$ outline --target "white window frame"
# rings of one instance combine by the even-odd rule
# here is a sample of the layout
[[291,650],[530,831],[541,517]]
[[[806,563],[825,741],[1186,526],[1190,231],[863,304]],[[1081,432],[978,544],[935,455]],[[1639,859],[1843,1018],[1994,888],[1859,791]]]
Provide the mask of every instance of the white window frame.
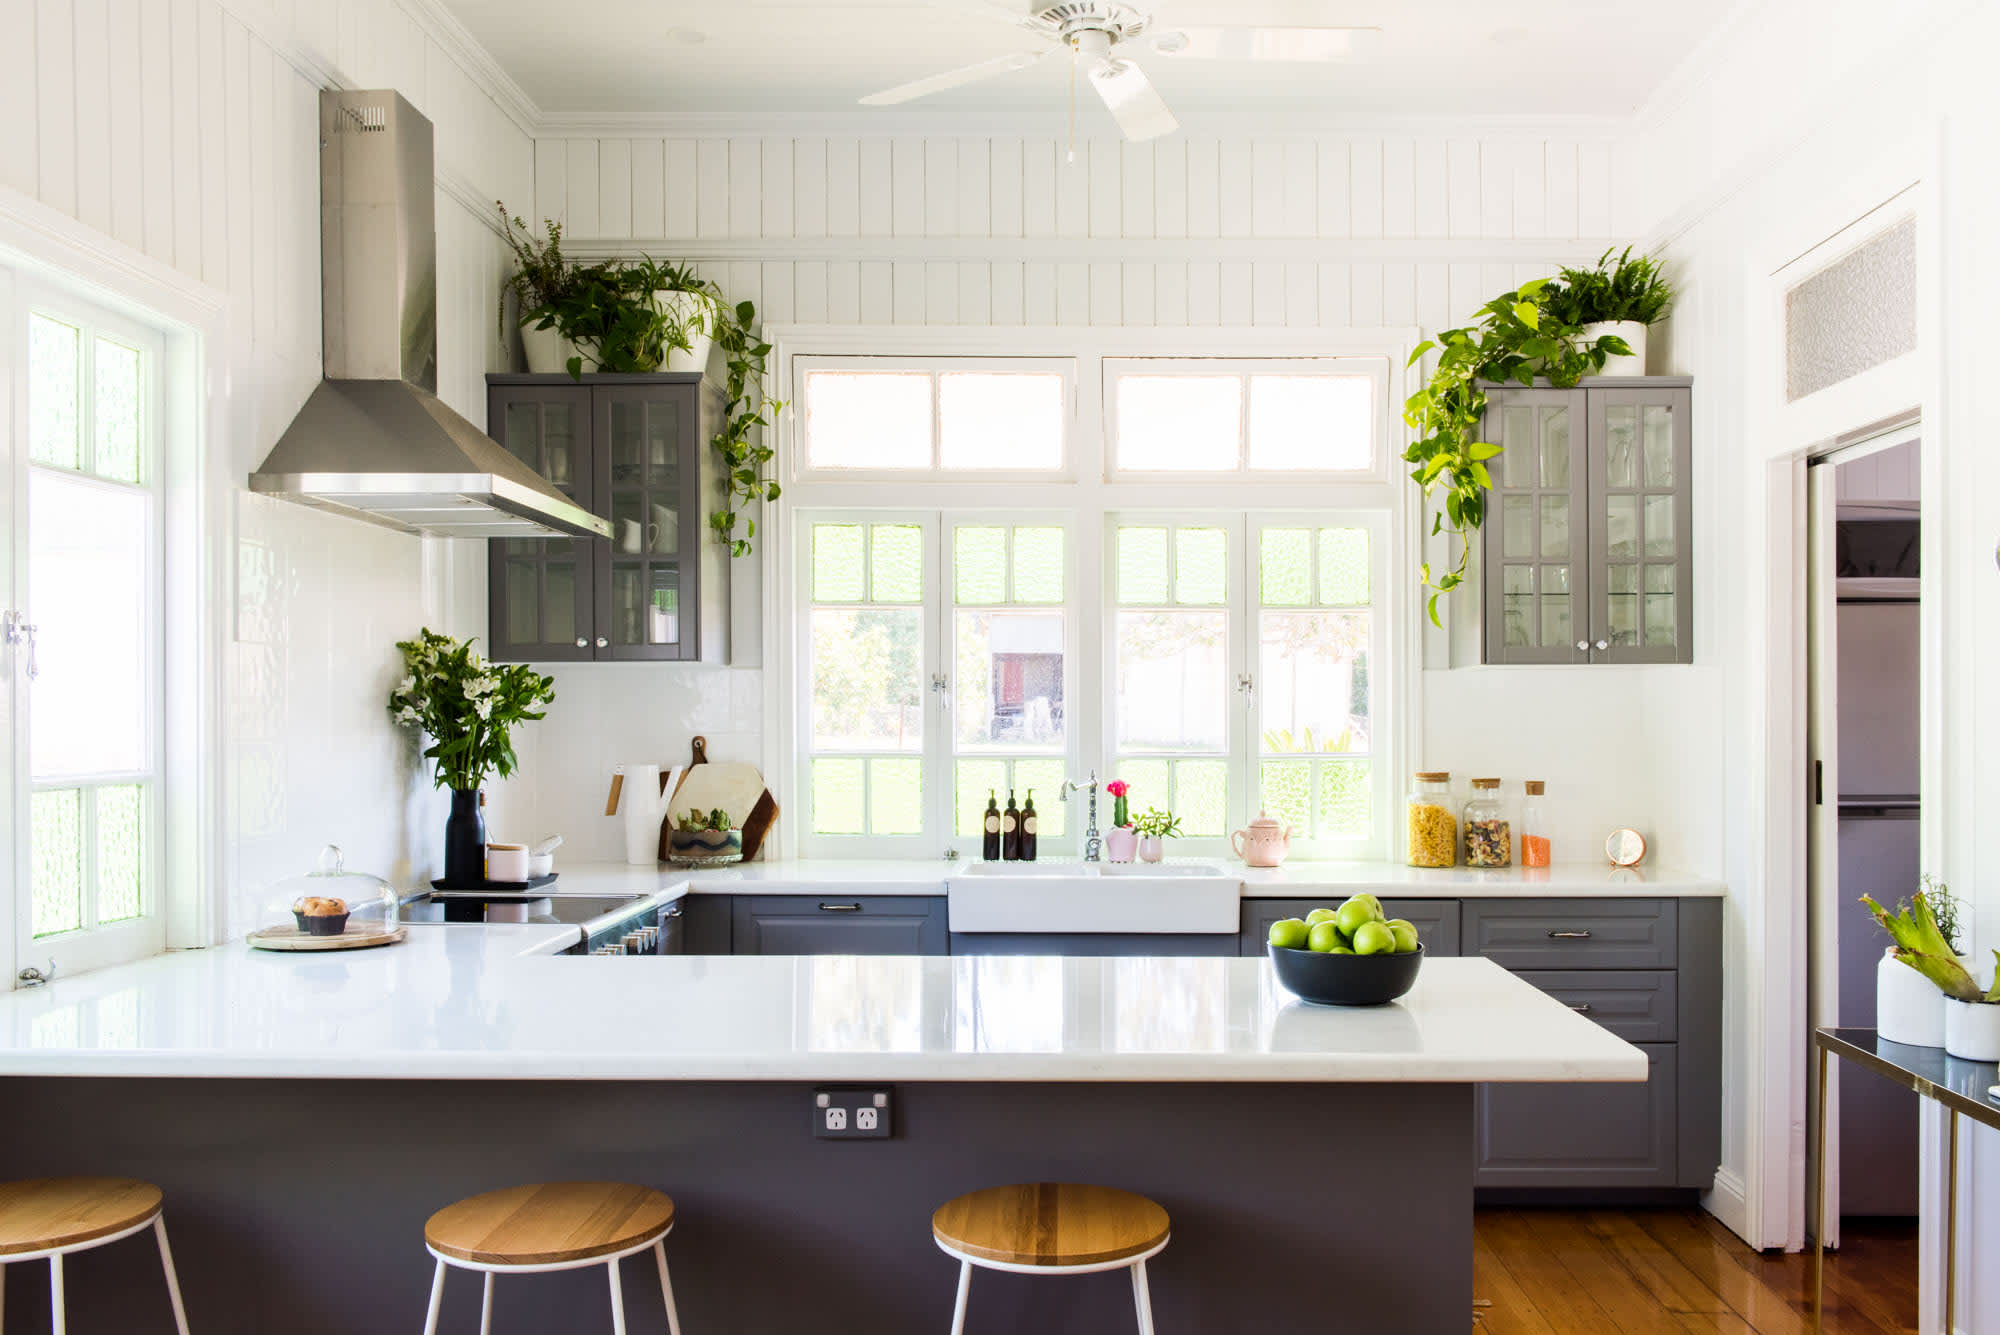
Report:
[[[951,755],[930,758],[925,776],[948,776],[927,799],[926,835],[828,847],[811,835],[801,759],[806,721],[801,631],[809,553],[803,550],[801,514],[929,512],[950,520],[1030,512],[1039,522],[1058,510],[1074,516],[1069,556],[1077,591],[1097,591],[1099,606],[1075,609],[1083,633],[1069,645],[1074,686],[1066,686],[1072,777],[1112,778],[1114,735],[1104,688],[1109,632],[1090,633],[1090,616],[1109,620],[1107,525],[1110,515],[1184,514],[1217,523],[1223,516],[1318,523],[1322,516],[1371,515],[1377,537],[1371,556],[1377,596],[1370,673],[1376,716],[1371,755],[1377,797],[1375,856],[1395,857],[1401,845],[1395,807],[1398,777],[1410,768],[1422,730],[1418,684],[1423,649],[1434,645],[1412,586],[1422,550],[1419,507],[1396,465],[1406,438],[1393,407],[1416,381],[1407,358],[1421,336],[1417,329],[1317,330],[771,326],[775,383],[795,387],[803,360],[853,358],[875,369],[962,358],[1075,364],[1076,406],[1065,462],[1074,464],[1071,479],[895,470],[861,477],[851,470],[800,470],[802,413],[787,410],[778,422],[776,473],[788,481],[782,498],[763,512],[766,735],[765,773],[791,776],[788,797],[800,819],[783,823],[769,856],[913,857],[977,851],[977,841],[952,837]],[[1268,472],[1131,475],[1111,470],[1108,362],[1212,361],[1221,357],[1282,367],[1349,357],[1380,360],[1379,412],[1385,420],[1376,467],[1366,475]],[[1233,745],[1230,827],[1255,816],[1255,765],[1244,715],[1232,710],[1242,745]],[[1043,840],[1043,857],[1074,855],[1083,812],[1072,805],[1063,841]],[[1172,850],[1179,856],[1227,856],[1227,840],[1181,840]],[[1239,619],[1256,617],[1247,583],[1228,609]],[[1247,581],[1255,556],[1242,544],[1231,577]],[[942,645],[945,585],[940,584],[938,624],[927,628],[931,645]],[[1321,856],[1364,857],[1358,850],[1307,850]],[[936,578],[950,578],[940,538]],[[941,724],[927,735],[945,742]],[[1110,820],[1105,798],[1098,825]]]
[[[1280,480],[1291,483],[1386,482],[1392,457],[1400,455],[1393,430],[1390,355],[1383,354],[1277,358],[1242,358],[1221,354],[1203,357],[1106,358],[1103,363],[1104,469],[1108,480],[1233,483],[1249,480]],[[1251,468],[1249,460],[1250,379],[1259,376],[1307,376],[1315,374],[1336,374],[1370,379],[1373,427],[1378,447],[1369,467],[1362,469],[1283,470]],[[1238,431],[1239,454],[1234,468],[1213,470],[1150,470],[1119,467],[1116,455],[1118,432],[1118,379],[1131,376],[1234,378],[1242,384]]]

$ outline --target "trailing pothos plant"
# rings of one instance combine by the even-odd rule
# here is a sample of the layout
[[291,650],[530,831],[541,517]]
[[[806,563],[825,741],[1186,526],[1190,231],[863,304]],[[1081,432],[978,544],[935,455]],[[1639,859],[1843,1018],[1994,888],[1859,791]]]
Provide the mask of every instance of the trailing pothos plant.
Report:
[[1432,535],[1447,534],[1457,545],[1455,562],[1439,572],[1426,560],[1420,569],[1422,585],[1432,590],[1427,609],[1432,623],[1441,626],[1439,600],[1462,584],[1468,571],[1471,538],[1484,522],[1488,492],[1494,484],[1487,464],[1501,454],[1502,446],[1479,440],[1479,426],[1488,403],[1485,386],[1496,382],[1532,385],[1539,375],[1558,387],[1573,387],[1585,376],[1601,372],[1608,356],[1630,354],[1624,339],[1608,335],[1592,341],[1581,340],[1579,326],[1564,323],[1550,314],[1556,286],[1552,279],[1537,279],[1482,306],[1472,326],[1444,331],[1416,347],[1407,364],[1414,366],[1435,350],[1438,361],[1425,385],[1406,400],[1404,420],[1418,435],[1403,454],[1427,499],[1443,496],[1433,517]]
[[[728,471],[729,506],[712,514],[709,522],[720,540],[728,543],[734,556],[750,555],[758,528],[753,514],[746,512],[760,500],[776,500],[782,492],[779,483],[765,474],[775,452],[767,438],[785,404],[766,394],[767,360],[773,347],[754,332],[755,308],[748,300],[731,307],[720,303],[720,291],[714,293],[718,302],[714,339],[727,358],[725,380],[726,409],[723,424],[712,443]],[[736,532],[739,522],[744,528],[740,538]]]

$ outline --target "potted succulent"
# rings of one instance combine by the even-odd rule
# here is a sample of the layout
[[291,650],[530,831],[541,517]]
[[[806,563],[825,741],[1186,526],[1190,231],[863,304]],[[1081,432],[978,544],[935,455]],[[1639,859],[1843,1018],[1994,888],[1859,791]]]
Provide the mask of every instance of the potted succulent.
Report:
[[1674,295],[1657,261],[1646,255],[1633,256],[1629,246],[1614,259],[1609,248],[1592,269],[1563,268],[1549,294],[1547,309],[1562,324],[1580,327],[1580,338],[1588,344],[1609,335],[1622,339],[1631,352],[1607,357],[1602,375],[1646,375],[1647,328],[1667,314]]
[[[1943,1047],[1953,1057],[1982,1062],[2000,1061],[2000,979],[1983,990],[1942,930],[1928,893],[1919,891],[1908,908],[1900,905],[1894,914],[1867,895],[1861,899],[1895,943],[1891,957],[1929,981],[1943,997],[1944,1019]],[[2000,951],[1994,951],[1996,964],[2000,966]]]
[[705,815],[694,808],[678,819],[669,836],[669,857],[672,862],[710,864],[735,862],[742,859],[742,838],[727,811],[716,807]]
[[1134,860],[1137,843],[1137,833],[1131,823],[1128,800],[1131,786],[1124,780],[1114,780],[1106,785],[1106,792],[1113,798],[1113,817],[1112,828],[1106,832],[1104,849],[1106,860],[1112,863],[1128,863]]
[[1138,838],[1137,852],[1140,859],[1149,863],[1158,863],[1164,859],[1164,839],[1180,837],[1180,820],[1169,812],[1150,806],[1133,822]]

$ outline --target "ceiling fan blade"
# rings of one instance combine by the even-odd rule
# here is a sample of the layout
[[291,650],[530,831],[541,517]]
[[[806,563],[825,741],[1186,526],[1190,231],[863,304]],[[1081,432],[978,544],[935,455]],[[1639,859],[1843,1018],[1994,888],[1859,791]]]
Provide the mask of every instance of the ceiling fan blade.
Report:
[[1179,128],[1178,121],[1142,69],[1132,61],[1114,58],[1103,61],[1090,71],[1090,81],[1127,138],[1134,141],[1144,141],[1170,134]]
[[1045,59],[1056,48],[1050,48],[1042,51],[1014,53],[958,69],[926,77],[863,97],[859,100],[862,105],[873,106],[896,105],[939,92],[1030,67]]
[[1189,26],[1166,31],[1154,39],[1154,47],[1163,55],[1189,60],[1266,61],[1301,63],[1336,62],[1353,59],[1375,49],[1381,42],[1383,29],[1367,27],[1305,27]]

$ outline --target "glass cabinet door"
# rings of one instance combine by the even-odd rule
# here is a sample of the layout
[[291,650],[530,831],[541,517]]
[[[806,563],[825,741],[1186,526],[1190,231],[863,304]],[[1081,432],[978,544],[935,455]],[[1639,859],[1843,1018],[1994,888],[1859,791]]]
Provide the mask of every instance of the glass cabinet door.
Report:
[[[588,541],[564,538],[497,539],[489,543],[491,586],[488,650],[495,660],[576,661],[597,657],[594,614],[594,554]],[[493,386],[489,391],[489,432],[509,451],[562,492],[589,508],[593,491],[591,390],[573,386]]]
[[1593,661],[1621,663],[1691,663],[1691,424],[1691,391],[1681,388],[1589,389],[1591,558],[1594,586],[1588,622]]
[[611,539],[599,545],[598,634],[609,641],[598,656],[618,660],[681,660],[695,657],[694,628],[688,617],[694,593],[684,583],[695,566],[703,519],[691,503],[699,462],[695,411],[698,385],[598,386],[595,401],[597,428],[607,464],[598,485],[599,509],[614,524]]
[[1590,661],[1585,632],[1591,580],[1587,544],[1587,469],[1583,390],[1492,388],[1481,437],[1503,451],[1487,464],[1494,480],[1482,533],[1484,611],[1482,659],[1488,664],[1575,663]]

